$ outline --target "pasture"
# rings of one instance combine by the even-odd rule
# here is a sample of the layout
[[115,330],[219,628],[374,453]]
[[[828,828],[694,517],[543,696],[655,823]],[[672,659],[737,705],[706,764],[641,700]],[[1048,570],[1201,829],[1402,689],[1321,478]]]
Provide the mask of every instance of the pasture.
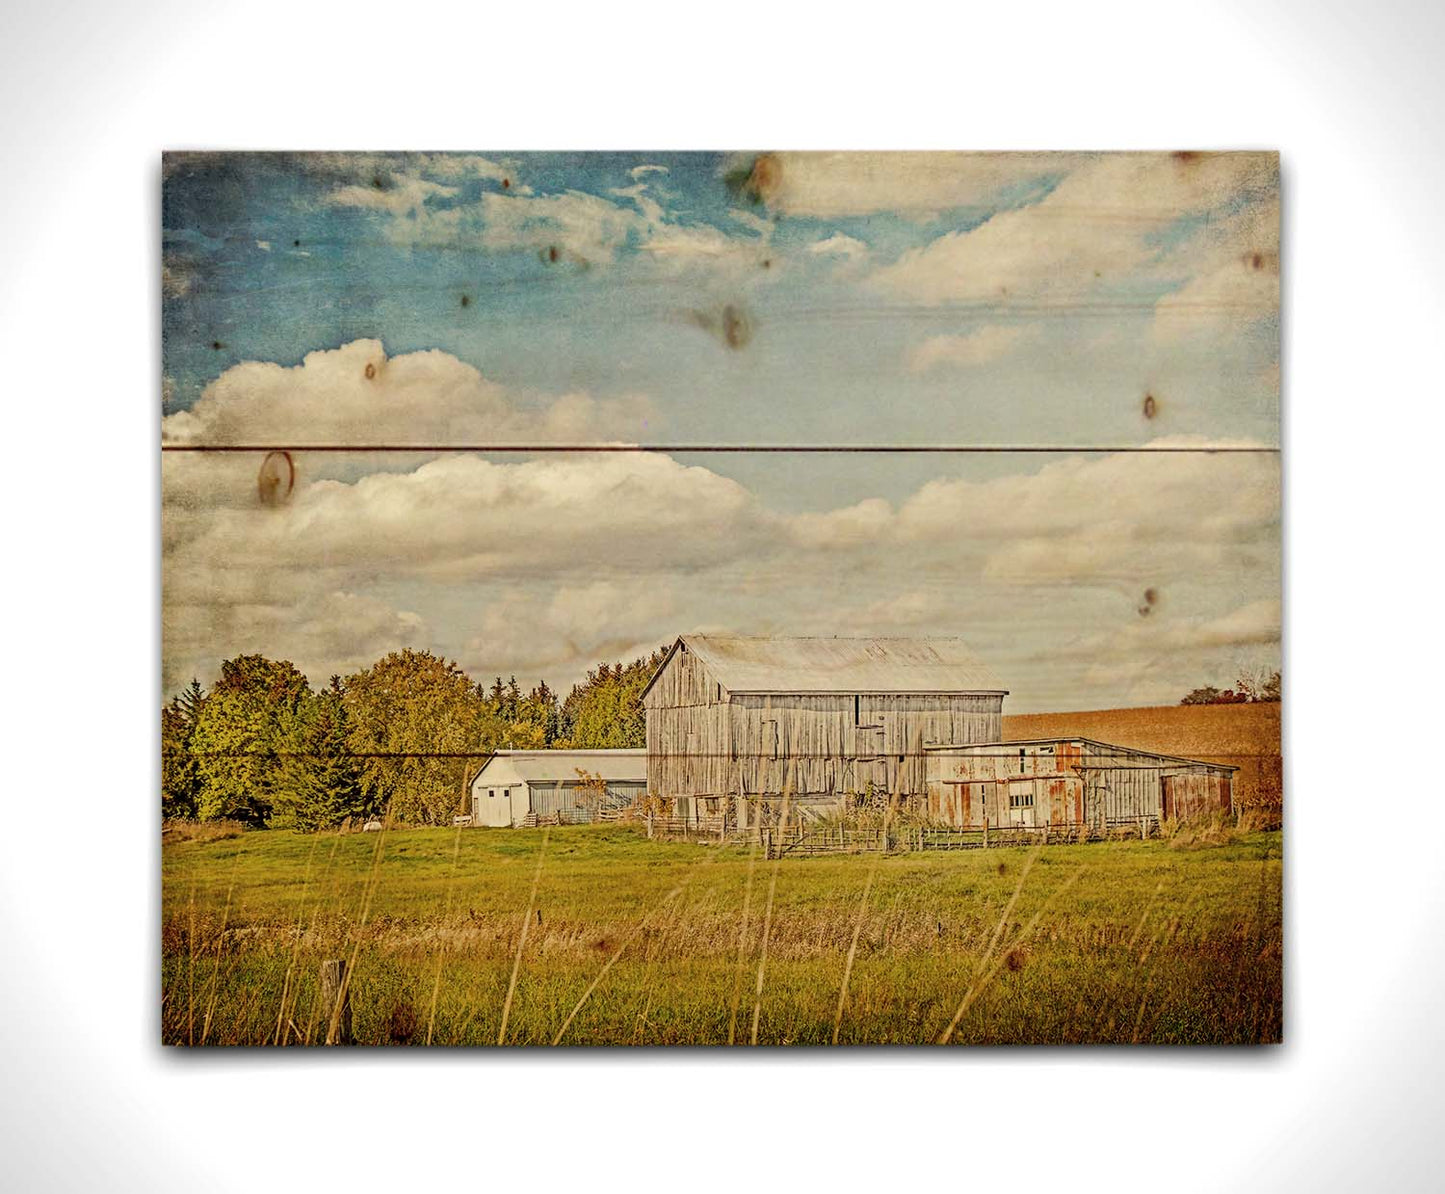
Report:
[[296,834],[275,830],[164,844],[161,1035],[168,1045],[320,1044],[327,1030],[319,1011],[318,972],[325,958],[351,960],[354,1032],[359,1044],[748,1045],[911,1044],[1116,1043],[1237,1044],[1279,1041],[1282,1033],[1281,842],[1279,833],[1232,834],[1216,845],[1159,840],[915,854],[836,856],[769,862],[747,847],[651,842],[637,829],[619,825],[526,830],[395,830],[380,834]]

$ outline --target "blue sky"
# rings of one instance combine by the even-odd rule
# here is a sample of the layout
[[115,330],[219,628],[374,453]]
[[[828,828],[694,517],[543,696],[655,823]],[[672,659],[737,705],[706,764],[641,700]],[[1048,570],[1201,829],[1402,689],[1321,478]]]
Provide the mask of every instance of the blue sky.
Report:
[[[475,154],[171,155],[163,193],[164,437],[178,443],[566,442],[1277,446],[1278,440],[1278,169],[1274,155]],[[239,649],[291,655],[317,680],[407,642],[453,653],[470,669],[566,683],[592,662],[699,628],[810,633],[959,633],[977,640],[1014,684],[1017,709],[1148,703],[1278,658],[1278,465],[1274,455],[1136,458],[1115,454],[800,457],[681,453],[632,468],[630,456],[545,474],[559,459],[484,455],[464,468],[414,455],[325,457],[297,451],[301,482],[284,510],[253,511],[255,460],[166,456],[166,684],[206,673]],[[505,496],[533,484],[566,532],[544,521],[510,567],[495,519],[516,526]],[[657,532],[602,516],[615,500],[665,505],[674,513]],[[370,548],[314,539],[331,518],[371,527]],[[1144,588],[1169,594],[1146,617],[1137,613]],[[472,531],[434,536],[438,519]],[[1158,511],[1162,486],[1180,508]]]

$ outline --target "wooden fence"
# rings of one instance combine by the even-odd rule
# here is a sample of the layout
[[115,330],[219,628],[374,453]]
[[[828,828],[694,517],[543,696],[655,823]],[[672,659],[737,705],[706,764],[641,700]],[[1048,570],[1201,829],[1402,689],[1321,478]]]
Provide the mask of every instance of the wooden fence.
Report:
[[1115,820],[1100,826],[1069,824],[967,828],[891,825],[886,831],[881,827],[856,827],[802,822],[787,826],[739,828],[719,817],[694,822],[680,817],[635,818],[652,839],[720,844],[759,845],[767,858],[811,855],[883,852],[892,853],[1072,844],[1102,840],[1145,839],[1158,835],[1158,818],[1151,816]]

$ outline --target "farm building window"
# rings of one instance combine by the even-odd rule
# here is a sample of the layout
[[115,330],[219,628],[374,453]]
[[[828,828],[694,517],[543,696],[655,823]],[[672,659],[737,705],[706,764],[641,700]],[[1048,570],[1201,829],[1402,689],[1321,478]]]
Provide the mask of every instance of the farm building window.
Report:
[[496,794],[495,789],[489,789],[488,794],[489,798],[495,798]]
[[861,724],[861,697],[855,694],[854,703],[854,721],[855,727]]
[[1026,771],[1025,760],[1025,749],[1019,749],[1019,763],[1020,773],[1022,774]]
[[1026,792],[1010,792],[1010,808],[1022,808],[1033,807],[1034,803],[1034,795],[1032,791]]

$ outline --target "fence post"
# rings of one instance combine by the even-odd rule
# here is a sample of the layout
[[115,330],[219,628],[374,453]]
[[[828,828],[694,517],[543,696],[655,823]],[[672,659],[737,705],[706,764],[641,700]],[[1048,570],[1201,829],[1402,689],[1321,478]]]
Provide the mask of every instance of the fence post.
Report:
[[983,821],[983,848],[989,848],[989,822],[986,812]]
[[653,839],[654,832],[653,825],[653,813],[649,810],[647,814],[646,821],[647,836],[649,840]]
[[344,959],[324,960],[321,967],[321,1008],[326,1024],[324,1044],[354,1045],[350,1000],[350,985],[347,981],[348,964]]

